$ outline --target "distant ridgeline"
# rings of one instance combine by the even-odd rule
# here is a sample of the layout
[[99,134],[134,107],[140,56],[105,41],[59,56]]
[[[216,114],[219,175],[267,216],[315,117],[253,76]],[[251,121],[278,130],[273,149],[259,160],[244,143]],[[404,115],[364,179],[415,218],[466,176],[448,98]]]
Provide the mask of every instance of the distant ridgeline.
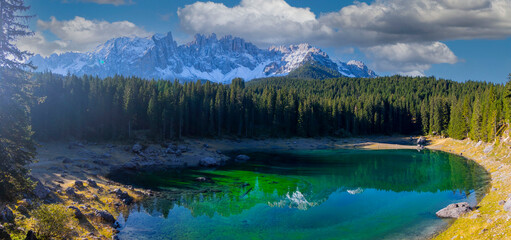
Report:
[[[109,77],[104,79],[88,76],[81,77],[56,75],[49,73],[39,73],[33,77],[38,84],[34,94],[46,98],[44,102],[33,107],[31,119],[36,136],[41,139],[81,138],[98,140],[121,139],[132,137],[134,131],[146,133],[150,138],[157,140],[180,138],[184,136],[203,137],[235,136],[244,137],[271,137],[300,136],[305,137],[328,136],[345,136],[375,134],[408,134],[437,133],[460,139],[468,136],[475,140],[490,141],[501,132],[511,115],[509,92],[504,85],[470,81],[463,83],[429,77],[405,77],[397,76],[373,78],[339,78],[323,80],[312,80],[278,77],[255,80],[246,83],[240,79],[234,79],[230,85],[208,82],[189,82],[182,84],[175,81],[149,81],[134,77]],[[317,74],[328,75],[328,71],[319,70]],[[311,78],[297,73],[300,77]]]

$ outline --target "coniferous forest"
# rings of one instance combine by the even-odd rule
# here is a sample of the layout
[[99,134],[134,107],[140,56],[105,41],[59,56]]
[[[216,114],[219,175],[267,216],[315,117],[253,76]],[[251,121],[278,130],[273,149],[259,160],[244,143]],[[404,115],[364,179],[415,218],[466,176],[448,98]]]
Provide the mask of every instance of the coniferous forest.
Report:
[[103,79],[90,76],[62,76],[49,73],[43,73],[32,76],[36,86],[33,94],[45,100],[32,107],[31,120],[36,137],[45,140],[65,139],[70,138],[97,140],[110,140],[132,138],[136,132],[142,132],[155,141],[188,137],[223,137],[227,136],[246,137],[310,137],[331,136],[344,137],[377,134],[436,134],[461,139],[469,137],[474,140],[490,141],[500,134],[511,116],[509,93],[505,85],[490,83],[469,81],[462,83],[430,77],[411,77],[393,76],[368,79],[340,78],[321,80],[299,79],[286,77],[261,79],[245,82],[241,79],[235,79],[228,85],[203,81],[180,83],[176,81],[152,81],[131,77],[116,76]]

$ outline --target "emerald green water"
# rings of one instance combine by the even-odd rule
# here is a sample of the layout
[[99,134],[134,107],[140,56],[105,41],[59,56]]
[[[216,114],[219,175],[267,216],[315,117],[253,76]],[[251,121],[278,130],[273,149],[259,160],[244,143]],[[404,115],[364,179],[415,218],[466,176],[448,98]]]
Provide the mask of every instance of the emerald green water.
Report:
[[[475,205],[485,194],[489,177],[486,171],[478,165],[461,157],[437,151],[393,150],[366,151],[358,150],[317,150],[313,151],[243,152],[252,159],[245,163],[230,163],[215,169],[188,169],[164,171],[111,173],[113,179],[132,185],[160,190],[162,194],[147,200],[120,217],[122,228],[119,235],[120,239],[421,239],[426,238],[448,226],[451,221],[437,218],[435,212],[451,203],[465,201]],[[215,183],[201,183],[194,179],[202,176],[211,178]]]

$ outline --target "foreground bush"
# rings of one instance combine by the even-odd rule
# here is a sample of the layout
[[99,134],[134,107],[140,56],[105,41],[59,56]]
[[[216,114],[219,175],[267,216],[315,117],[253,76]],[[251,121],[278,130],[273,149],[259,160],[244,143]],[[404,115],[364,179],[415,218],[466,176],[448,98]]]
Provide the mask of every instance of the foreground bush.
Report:
[[54,204],[48,205],[41,205],[38,209],[34,210],[32,214],[33,218],[33,227],[39,239],[63,239],[68,238],[73,229],[77,225],[77,221],[74,217],[73,210],[67,208],[63,206]]

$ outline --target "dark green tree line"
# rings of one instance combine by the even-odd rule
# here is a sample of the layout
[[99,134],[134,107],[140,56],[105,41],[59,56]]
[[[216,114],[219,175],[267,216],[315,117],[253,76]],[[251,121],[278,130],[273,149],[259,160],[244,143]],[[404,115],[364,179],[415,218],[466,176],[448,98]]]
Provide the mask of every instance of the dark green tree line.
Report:
[[371,79],[341,78],[321,80],[307,80],[288,78],[272,78],[256,80],[245,83],[242,79],[234,79],[230,85],[207,82],[150,81],[132,77],[115,76],[103,79],[90,76],[61,76],[48,73],[34,75],[34,81],[40,86],[35,90],[38,96],[47,96],[46,102],[35,106],[33,112],[33,125],[38,137],[48,139],[59,139],[68,137],[106,140],[132,138],[135,131],[142,131],[154,140],[174,139],[184,137],[218,137],[227,136],[250,137],[291,137],[344,136],[378,134],[441,134],[460,139],[468,136],[476,140],[489,141],[497,135],[500,127],[504,125],[508,114],[505,106],[508,102],[504,85],[470,81],[462,83],[429,77],[408,77],[394,76]]

